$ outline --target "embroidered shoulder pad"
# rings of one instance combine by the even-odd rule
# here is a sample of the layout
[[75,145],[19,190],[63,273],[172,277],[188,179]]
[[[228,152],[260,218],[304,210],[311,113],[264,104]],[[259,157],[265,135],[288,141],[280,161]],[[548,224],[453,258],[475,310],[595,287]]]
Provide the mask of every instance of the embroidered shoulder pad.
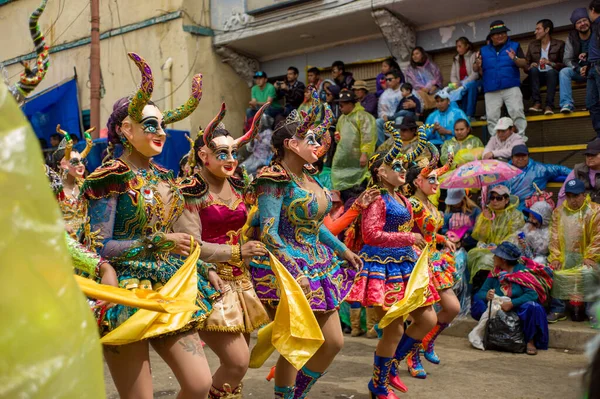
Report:
[[198,174],[194,174],[193,176],[186,177],[178,181],[177,185],[180,189],[182,193],[186,198],[186,202],[191,198],[200,198],[204,196],[208,191],[208,186],[202,177]]
[[423,204],[419,199],[414,197],[410,197],[409,200],[409,202],[412,207],[413,213],[420,213],[423,209]]
[[240,179],[232,176],[228,179],[231,185],[239,192],[243,192],[247,187],[247,185],[243,179]]
[[132,170],[122,161],[118,159],[111,160],[103,164],[86,178],[81,188],[83,195],[88,199],[97,199],[104,198],[113,194],[121,194],[133,189],[138,189],[142,187],[142,182]]
[[164,168],[165,167],[160,166],[154,162],[151,161],[151,165],[158,173],[163,178],[167,180],[174,180],[174,175],[172,170]]
[[268,180],[279,183],[287,182],[291,181],[291,178],[287,172],[280,164],[276,163],[272,163],[270,166],[266,166],[259,170],[253,184],[257,184],[261,180]]

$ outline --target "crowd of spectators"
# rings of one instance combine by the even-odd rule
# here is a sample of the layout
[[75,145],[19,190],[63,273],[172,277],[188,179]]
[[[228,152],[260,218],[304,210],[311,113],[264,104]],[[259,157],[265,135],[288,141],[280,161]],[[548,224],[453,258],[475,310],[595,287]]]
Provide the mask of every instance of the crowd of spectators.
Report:
[[[475,159],[505,161],[522,171],[516,177],[490,188],[485,206],[480,208],[474,195],[462,189],[444,190],[439,202],[446,212],[444,232],[462,232],[457,239],[468,253],[468,274],[475,293],[483,284],[495,262],[506,262],[505,267],[512,270],[518,257],[522,255],[558,270],[572,266],[574,262],[596,268],[600,255],[600,220],[596,219],[600,201],[600,28],[600,0],[593,0],[588,9],[580,8],[573,11],[570,20],[573,25],[566,42],[555,39],[553,21],[544,18],[536,24],[533,39],[524,52],[520,44],[509,37],[510,30],[500,19],[491,23],[487,42],[477,50],[467,37],[458,38],[449,80],[445,86],[440,69],[422,47],[413,48],[409,64],[403,70],[393,57],[384,61],[372,87],[366,80],[356,80],[342,60],[331,63],[330,78],[322,76],[323,70],[315,67],[307,70],[307,86],[298,80],[300,72],[294,66],[288,68],[285,80],[268,83],[265,71],[256,72],[247,116],[249,120],[261,105],[270,100],[273,104],[267,112],[267,125],[270,130],[294,110],[307,112],[311,103],[309,87],[313,87],[333,111],[334,121],[331,132],[335,142],[319,166],[327,176],[323,180],[342,204],[352,200],[367,187],[369,158],[376,152],[387,151],[393,143],[385,128],[386,122],[392,121],[401,133],[404,154],[416,147],[419,120],[428,125],[427,140],[436,147],[428,147],[415,162],[425,165],[438,154],[443,164],[453,152],[457,165]],[[527,145],[527,120],[525,111],[550,117],[555,113],[555,98],[558,90],[560,113],[568,114],[575,111],[572,83],[587,84],[586,105],[598,138],[587,145],[584,163],[577,164],[573,170],[561,165],[545,164],[532,160]],[[472,133],[471,124],[475,121],[476,105],[481,93],[485,102],[485,117],[490,138],[485,144]],[[565,300],[554,298],[547,305],[549,322],[564,319]],[[558,206],[542,194],[551,181],[565,182],[558,197]],[[477,307],[488,300],[488,292],[497,289],[490,279],[476,297]],[[262,156],[269,144],[260,135],[264,149],[254,161],[268,163],[269,157]],[[567,248],[560,234],[572,234],[576,243]],[[569,223],[575,213],[586,216],[583,223]],[[528,304],[534,296],[529,292],[520,301]],[[521,82],[521,70],[528,76]],[[547,92],[543,102],[543,86]],[[502,243],[513,243],[514,248]]]

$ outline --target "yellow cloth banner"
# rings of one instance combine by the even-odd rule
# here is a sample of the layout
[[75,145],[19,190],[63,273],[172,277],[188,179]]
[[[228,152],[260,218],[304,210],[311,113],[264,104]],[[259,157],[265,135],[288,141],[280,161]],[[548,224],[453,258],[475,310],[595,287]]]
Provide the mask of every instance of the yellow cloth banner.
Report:
[[108,301],[108,302],[147,310],[157,312],[173,314],[183,312],[195,311],[199,309],[196,305],[187,301],[164,296],[160,293],[155,291],[144,289],[136,289],[132,290],[100,284],[90,279],[75,275],[75,278],[80,288],[85,295],[94,299]]
[[429,247],[426,247],[417,261],[409,279],[403,298],[392,306],[378,324],[381,329],[386,327],[395,320],[400,317],[404,317],[420,307],[426,302],[426,294],[429,284]]
[[[131,317],[101,339],[102,344],[111,345],[122,345],[154,337],[163,334],[175,331],[182,328],[191,321],[194,310],[186,311],[173,314],[167,314],[145,309],[140,309]],[[198,292],[197,268],[196,264],[200,254],[200,245],[196,247],[182,266],[160,290],[160,294],[191,305],[196,303]]]
[[301,288],[293,277],[275,256],[269,253],[271,267],[277,279],[280,290],[280,299],[274,321],[258,331],[258,340],[251,353],[250,368],[260,368],[276,349],[293,366],[299,371],[317,351],[324,342],[324,338],[319,325]]
[[38,140],[5,84],[0,80],[0,185],[0,278],[0,303],[2,326],[0,333],[0,398],[26,398],[31,399],[70,398],[105,399],[102,353],[96,324],[87,302],[73,279],[73,268],[64,237],[64,222],[44,170],[44,163]]

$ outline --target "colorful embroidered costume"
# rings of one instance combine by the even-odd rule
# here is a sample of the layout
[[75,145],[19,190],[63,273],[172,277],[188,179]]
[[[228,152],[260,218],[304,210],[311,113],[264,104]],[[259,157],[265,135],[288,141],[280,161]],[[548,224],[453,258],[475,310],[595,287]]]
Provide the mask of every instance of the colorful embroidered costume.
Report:
[[[171,171],[166,170],[151,162],[148,170],[140,170],[136,173],[124,160],[117,159],[104,164],[86,179],[82,188],[82,193],[87,201],[92,232],[98,230],[103,246],[99,254],[110,262],[116,271],[120,287],[129,289],[138,288],[157,290],[165,284],[183,264],[184,260],[170,253],[175,244],[171,241],[165,239],[165,234],[172,232],[172,224],[181,215],[184,205],[183,195],[175,182]],[[192,327],[207,318],[212,308],[211,301],[219,295],[206,280],[208,269],[206,265],[198,261],[198,292],[196,304],[200,309],[194,313],[188,327]],[[134,314],[138,309],[117,305],[107,311],[104,322],[110,332]]]
[[444,220],[443,215],[434,205],[426,206],[416,197],[412,196],[410,200],[413,210],[415,225],[414,231],[422,234],[424,238],[428,243],[433,245],[430,249],[430,267],[432,274],[433,283],[438,291],[450,288],[454,285],[456,269],[454,263],[454,257],[445,250],[440,251],[435,249],[435,244],[443,244],[447,241],[444,236],[436,233],[443,227]]
[[[363,211],[361,226],[364,245],[360,253],[364,266],[355,281],[351,291],[346,300],[350,302],[358,302],[365,306],[380,306],[387,311],[392,305],[403,298],[406,286],[418,257],[413,248],[415,241],[414,235],[411,231],[413,227],[412,210],[409,201],[401,196],[403,203],[398,202],[393,196],[386,192]],[[430,291],[427,296],[427,300],[424,306],[430,305],[440,299],[435,288],[430,282]]]
[[[206,243],[218,244],[226,250],[238,247],[241,242],[241,231],[246,222],[248,214],[243,198],[242,192],[244,185],[243,181],[233,178],[229,179],[233,195],[230,203],[225,203],[209,192],[207,184],[199,173],[181,182],[181,187],[186,201],[185,210],[176,227],[176,231],[189,233],[203,243],[203,250]],[[254,290],[249,270],[241,259],[231,251],[229,257],[223,261],[215,262],[217,273],[226,284],[226,289],[221,300],[213,304],[214,308],[213,312],[202,326],[200,330],[250,333],[256,329],[268,323],[270,319]],[[211,226],[203,229],[202,226]]]
[[[356,272],[348,267],[346,263],[338,257],[348,249],[322,224],[331,207],[331,198],[329,193],[311,173],[317,172],[308,165],[303,172],[309,180],[323,188],[315,192],[307,190],[298,184],[278,162],[273,162],[270,166],[262,169],[257,175],[250,198],[257,201],[260,227],[260,239],[296,279],[304,276],[308,278],[312,294],[308,301],[314,312],[323,312],[337,309],[349,291]],[[256,292],[261,300],[268,303],[277,303],[279,298],[278,285],[267,257],[255,258],[251,263],[251,270]]]

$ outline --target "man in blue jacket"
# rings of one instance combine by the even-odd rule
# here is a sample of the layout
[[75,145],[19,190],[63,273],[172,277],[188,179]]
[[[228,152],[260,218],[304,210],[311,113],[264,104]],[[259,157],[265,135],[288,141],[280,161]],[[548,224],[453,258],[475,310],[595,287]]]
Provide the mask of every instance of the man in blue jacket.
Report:
[[502,104],[506,105],[510,117],[514,122],[519,134],[524,136],[527,125],[525,117],[522,93],[520,89],[520,69],[527,68],[527,63],[523,51],[519,44],[510,40],[507,34],[509,30],[500,19],[490,24],[490,43],[481,49],[474,66],[474,71],[482,74],[484,87],[486,111],[488,126],[488,132],[493,135],[496,131],[495,127],[501,116]]
[[550,181],[562,181],[572,172],[570,168],[560,165],[546,164],[540,163],[530,159],[528,149],[526,145],[518,145],[512,148],[511,164],[516,167],[522,170],[522,173],[501,184],[508,186],[511,193],[519,198],[519,209],[525,209],[525,200],[536,193],[534,182],[540,190],[544,190]]

